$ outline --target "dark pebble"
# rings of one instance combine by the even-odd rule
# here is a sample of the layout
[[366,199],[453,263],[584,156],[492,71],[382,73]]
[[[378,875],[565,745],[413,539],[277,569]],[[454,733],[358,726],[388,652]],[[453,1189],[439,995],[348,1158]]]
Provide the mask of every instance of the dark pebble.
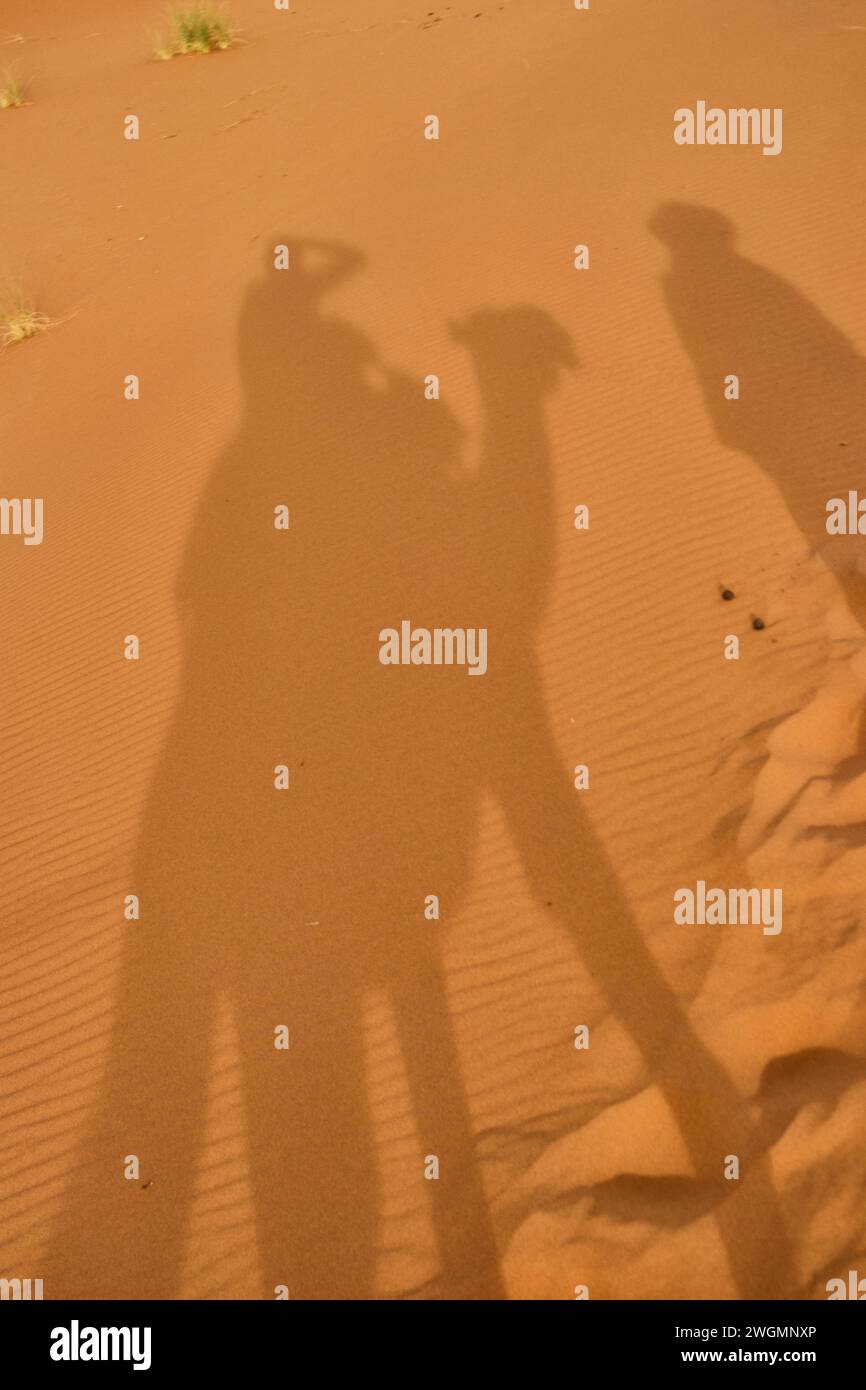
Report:
[[726,601],[734,600],[736,594],[731,590],[726,588],[722,590],[721,595],[722,599]]
[[752,621],[752,625],[755,630],[762,630],[765,628],[765,624],[763,620],[759,617],[755,617]]

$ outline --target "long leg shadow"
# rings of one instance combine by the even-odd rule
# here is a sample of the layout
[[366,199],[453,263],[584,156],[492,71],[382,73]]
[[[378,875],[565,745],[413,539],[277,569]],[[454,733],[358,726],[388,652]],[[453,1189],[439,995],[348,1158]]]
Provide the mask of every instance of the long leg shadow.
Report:
[[[658,1086],[679,1129],[691,1161],[695,1182],[708,1196],[740,1297],[769,1298],[793,1296],[796,1280],[790,1247],[762,1139],[730,1077],[695,1031],[684,1008],[669,985],[637,928],[607,854],[573,804],[574,791],[559,765],[549,732],[532,719],[539,706],[536,700],[511,712],[513,744],[520,753],[496,788],[514,839],[522,854],[535,897],[550,910],[575,943],[584,964],[641,1053],[649,1081]],[[727,1154],[738,1154],[745,1176],[735,1185],[723,1178],[723,1160]],[[538,834],[543,812],[545,835]],[[537,731],[527,741],[525,729]]]
[[[484,596],[495,619],[496,647],[484,693],[486,708],[479,724],[487,733],[480,751],[479,780],[487,777],[502,807],[536,899],[558,920],[643,1057],[649,1080],[659,1087],[682,1134],[697,1180],[710,1195],[733,1277],[743,1297],[784,1297],[795,1284],[790,1248],[763,1147],[732,1081],[695,1032],[684,1009],[647,948],[606,852],[575,803],[575,794],[557,756],[549,726],[534,653],[533,636],[542,612],[552,547],[537,540],[551,535],[553,525],[550,468],[541,409],[556,364],[570,361],[552,326],[528,310],[510,315],[479,314],[459,334],[471,349],[487,416],[482,468],[477,484],[480,514],[497,515],[500,539],[498,557],[485,556],[485,569],[497,577]],[[746,1178],[735,1184],[723,1179],[723,1158],[728,1153],[739,1154]],[[503,587],[501,578],[515,569],[520,582]],[[513,520],[503,517],[504,498],[512,498]]]
[[[55,1296],[170,1297],[181,1287],[205,1124],[209,1049],[218,999],[231,999],[239,1040],[250,1170],[264,1287],[288,1284],[292,1298],[373,1297],[380,1214],[376,1151],[365,1076],[362,1002],[372,989],[390,997],[421,1145],[410,1171],[421,1187],[424,1153],[438,1154],[443,1175],[430,1194],[441,1269],[430,1296],[505,1297],[436,937],[422,914],[425,896],[434,892],[454,910],[472,875],[480,795],[490,786],[500,800],[535,893],[551,908],[636,1041],[683,1134],[698,1177],[719,1183],[718,1220],[739,1289],[752,1296],[779,1295],[791,1263],[770,1180],[759,1159],[736,1197],[721,1189],[724,1153],[749,1154],[751,1136],[735,1088],[700,1040],[643,942],[606,854],[579,813],[553,747],[533,653],[553,552],[551,473],[542,408],[562,366],[574,366],[569,340],[547,315],[529,307],[477,314],[453,330],[473,355],[486,414],[481,468],[462,471],[460,433],[446,406],[383,364],[366,335],[322,309],[325,293],[364,263],[351,247],[282,238],[292,254],[290,271],[267,270],[248,292],[238,336],[245,414],[202,496],[177,585],[185,641],[182,691],[148,799],[135,871],[143,918],[129,928],[108,1065],[97,1115],[83,1141],[48,1265]],[[418,627],[488,627],[491,670],[475,679],[459,666],[385,668],[378,661],[378,633],[407,619]],[[142,1161],[141,1182],[124,1180],[121,1160],[134,1152]],[[289,767],[289,790],[274,788],[278,765]],[[289,1028],[289,1049],[273,1047],[279,1025]],[[280,506],[289,507],[289,530],[273,526]]]

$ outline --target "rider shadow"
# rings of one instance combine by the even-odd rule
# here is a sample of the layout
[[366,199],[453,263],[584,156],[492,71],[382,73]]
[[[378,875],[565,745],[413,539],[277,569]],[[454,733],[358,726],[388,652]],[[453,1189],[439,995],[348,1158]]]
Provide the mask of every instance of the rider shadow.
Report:
[[[721,1177],[725,1153],[749,1157],[752,1137],[740,1097],[694,1030],[643,941],[609,860],[580,809],[550,733],[534,648],[552,565],[554,516],[543,403],[564,369],[576,366],[568,337],[548,315],[532,307],[480,311],[452,329],[473,357],[485,413],[481,464],[470,474],[461,465],[461,434],[444,401],[426,401],[419,383],[387,368],[364,333],[323,310],[323,295],[364,262],[351,247],[286,238],[292,266],[266,270],[248,291],[239,326],[244,418],[204,489],[177,584],[184,631],[182,691],[148,797],[134,874],[142,921],[129,924],[105,1082],[54,1241],[55,1286],[77,1297],[171,1297],[181,1284],[203,1135],[213,1021],[220,996],[231,1000],[240,1048],[251,1184],[264,1287],[288,1286],[292,1299],[374,1297],[381,1194],[365,1074],[362,1005],[370,990],[388,994],[421,1144],[411,1163],[420,1184],[427,1154],[439,1157],[440,1179],[428,1185],[441,1272],[416,1297],[505,1298],[497,1248],[447,999],[438,923],[424,918],[425,898],[438,895],[445,920],[454,917],[472,876],[481,795],[489,788],[499,800],[534,894],[569,936],[642,1055],[681,1129],[697,1177],[715,1187],[718,1223],[741,1292],[763,1297],[783,1289],[790,1262],[772,1187],[759,1155],[736,1197]],[[456,666],[382,666],[378,634],[406,619],[418,627],[488,628],[489,670],[481,677]],[[122,1178],[121,1157],[135,1153],[147,1188]],[[287,531],[273,525],[280,506],[290,509]],[[279,1026],[289,1029],[288,1050],[273,1045]],[[274,786],[279,765],[288,767],[289,789]]]

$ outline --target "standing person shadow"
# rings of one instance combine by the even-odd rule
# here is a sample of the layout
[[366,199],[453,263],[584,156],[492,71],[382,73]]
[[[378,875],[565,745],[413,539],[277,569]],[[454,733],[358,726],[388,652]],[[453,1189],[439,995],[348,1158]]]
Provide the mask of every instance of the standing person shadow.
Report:
[[[552,565],[553,497],[543,402],[574,357],[569,339],[548,315],[530,306],[476,313],[451,330],[473,357],[486,416],[479,468],[461,468],[461,434],[447,407],[381,361],[365,334],[322,309],[325,293],[364,264],[358,252],[342,245],[286,238],[292,268],[267,271],[248,291],[239,327],[245,414],[202,495],[177,584],[185,637],[181,694],[149,794],[136,861],[142,921],[130,925],[100,1106],[83,1143],[53,1245],[54,1291],[77,1297],[171,1297],[181,1283],[204,1126],[210,1042],[218,997],[231,1001],[239,1040],[251,1183],[264,1285],[303,1299],[373,1298],[381,1193],[365,1073],[362,1005],[369,990],[387,993],[420,1139],[411,1170],[421,1183],[426,1154],[438,1156],[441,1177],[427,1186],[439,1255],[439,1276],[410,1293],[423,1298],[504,1298],[504,1284],[447,997],[440,939],[471,881],[481,794],[490,787],[499,800],[534,894],[570,936],[671,1106],[699,1179],[712,1185],[731,1269],[743,1292],[780,1292],[789,1263],[782,1224],[761,1158],[736,1199],[721,1178],[725,1153],[748,1153],[749,1131],[734,1087],[698,1037],[643,941],[607,856],[581,812],[551,736],[534,650]],[[416,627],[487,628],[489,668],[479,676],[458,665],[386,667],[379,660],[379,633],[407,619]],[[121,1159],[139,1154],[143,1184],[123,1181]],[[436,894],[444,922],[425,920],[425,899]],[[274,529],[274,510],[289,507],[289,530]],[[289,768],[288,790],[274,787],[279,764]],[[279,1026],[289,1029],[289,1049],[273,1046]]]
[[[682,343],[692,361],[710,419],[722,444],[751,456],[776,487],[812,554],[818,554],[835,579],[844,605],[828,601],[824,624],[834,653],[846,659],[834,661],[813,701],[786,719],[767,741],[770,759],[757,782],[753,804],[740,835],[741,844],[752,849],[787,811],[814,775],[816,759],[843,772],[848,759],[866,752],[866,650],[866,534],[827,534],[828,503],[862,486],[866,453],[866,361],[839,329],[782,277],[737,253],[731,221],[711,208],[672,202],[661,205],[649,222],[650,229],[669,249],[671,260],[662,282],[668,308]],[[740,399],[725,399],[724,382],[732,373],[739,378]]]
[[[670,202],[659,207],[648,225],[669,250],[672,259],[662,282],[668,308],[683,345],[691,357],[709,415],[722,444],[750,455],[779,489],[790,514],[811,549],[818,552],[834,572],[861,627],[866,627],[866,542],[861,535],[849,539],[828,536],[826,503],[833,497],[844,497],[865,477],[862,462],[866,440],[866,361],[838,328],[781,276],[737,253],[733,225],[724,215],[707,207]],[[740,399],[725,400],[724,382],[731,373],[739,377]]]

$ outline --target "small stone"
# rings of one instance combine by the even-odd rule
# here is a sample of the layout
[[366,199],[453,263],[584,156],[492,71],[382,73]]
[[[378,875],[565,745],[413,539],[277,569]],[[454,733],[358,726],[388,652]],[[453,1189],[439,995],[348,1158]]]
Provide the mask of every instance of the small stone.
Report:
[[759,631],[765,629],[765,624],[763,620],[759,617],[755,617],[752,621],[752,626],[754,629]]
[[736,597],[733,591],[727,588],[726,588],[721,591],[721,596],[723,600],[728,601],[732,600]]

